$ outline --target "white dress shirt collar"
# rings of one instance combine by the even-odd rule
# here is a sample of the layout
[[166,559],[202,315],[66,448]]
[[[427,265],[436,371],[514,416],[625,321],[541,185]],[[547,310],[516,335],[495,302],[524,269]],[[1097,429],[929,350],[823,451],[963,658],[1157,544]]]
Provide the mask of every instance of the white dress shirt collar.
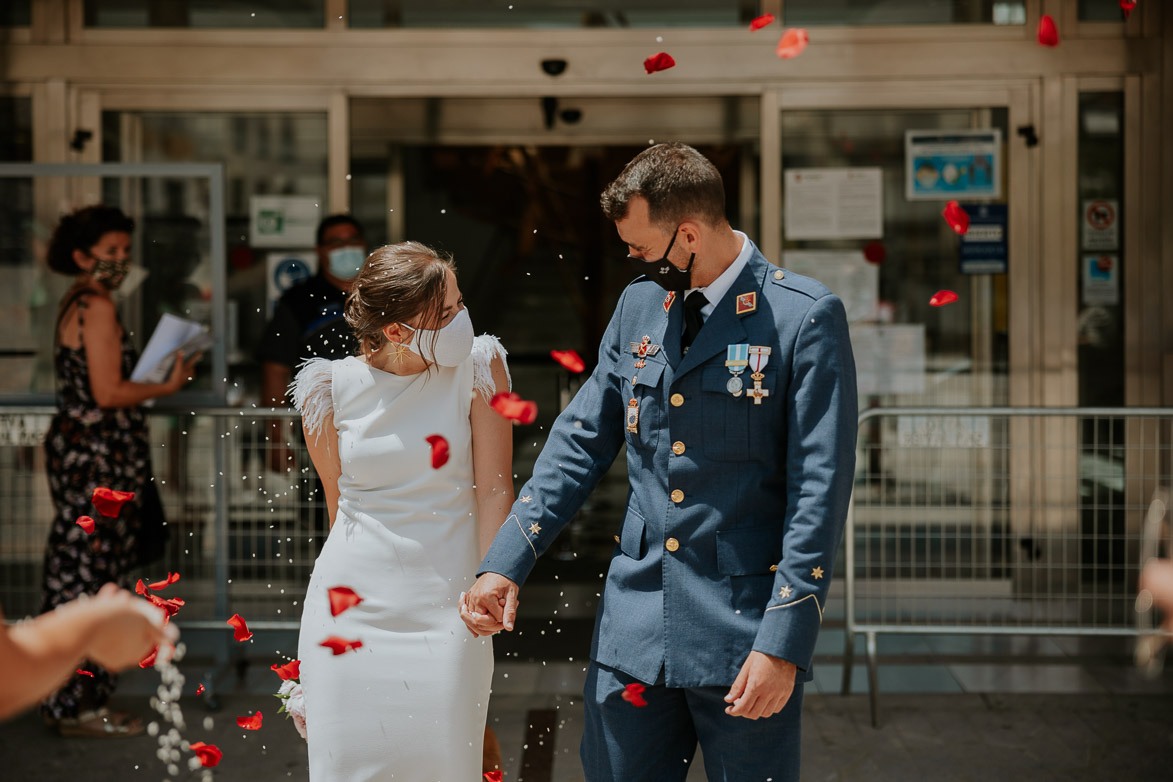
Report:
[[692,288],[686,291],[685,297],[696,289],[702,291],[708,302],[701,310],[702,317],[707,319],[730,288],[748,262],[753,250],[753,245],[748,239],[747,235],[742,232],[734,230],[734,234],[739,237],[742,243],[739,254],[725,271],[707,287],[699,288]]

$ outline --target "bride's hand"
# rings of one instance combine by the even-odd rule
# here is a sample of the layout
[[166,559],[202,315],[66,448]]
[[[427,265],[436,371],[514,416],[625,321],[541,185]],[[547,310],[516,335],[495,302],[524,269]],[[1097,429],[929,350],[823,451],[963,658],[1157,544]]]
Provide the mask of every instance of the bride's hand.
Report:
[[469,591],[460,596],[460,616],[474,636],[491,635],[502,630],[513,630],[518,603],[519,587],[515,582],[499,574],[487,572],[480,576]]

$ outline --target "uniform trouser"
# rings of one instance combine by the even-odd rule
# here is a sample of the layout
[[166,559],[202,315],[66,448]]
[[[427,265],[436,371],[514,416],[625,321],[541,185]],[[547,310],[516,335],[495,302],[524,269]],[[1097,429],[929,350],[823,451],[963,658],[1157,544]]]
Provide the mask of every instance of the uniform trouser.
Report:
[[585,724],[581,752],[586,782],[670,782],[687,778],[699,740],[708,781],[715,782],[795,782],[799,781],[803,684],[798,682],[783,712],[757,721],[725,715],[727,687],[669,688],[660,684],[647,686],[642,695],[648,705],[638,708],[622,697],[626,685],[638,681],[629,675],[591,661],[584,692]]

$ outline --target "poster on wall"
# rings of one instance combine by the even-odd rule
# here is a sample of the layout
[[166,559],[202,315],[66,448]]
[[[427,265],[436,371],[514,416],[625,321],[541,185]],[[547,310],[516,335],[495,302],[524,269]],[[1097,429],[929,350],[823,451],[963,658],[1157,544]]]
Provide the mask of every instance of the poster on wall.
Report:
[[296,248],[313,247],[316,243],[315,233],[319,221],[320,199],[314,196],[277,196],[263,195],[250,197],[250,245],[255,248]]
[[843,301],[849,323],[876,319],[879,293],[879,267],[866,261],[862,251],[820,250],[786,250],[781,264],[790,271],[816,279],[825,285]]
[[1082,304],[1087,305],[1119,305],[1119,256],[1115,254],[1084,254],[1083,259],[1083,283]]
[[1098,200],[1085,200],[1082,204],[1082,249],[1090,251],[1115,251],[1119,249],[1119,201],[1114,199],[1100,199]]
[[266,256],[268,317],[271,316],[277,302],[286,291],[299,283],[309,279],[317,273],[318,259],[315,251],[286,251],[284,252],[271,252]]
[[996,198],[1002,197],[1002,138],[1000,129],[947,131],[933,130],[908,130],[905,135],[905,153],[906,197],[910,200],[936,200]]
[[1006,204],[962,204],[970,219],[969,231],[959,237],[960,245],[959,255],[961,274],[1003,274],[1007,272],[1008,260],[1007,226],[1008,212]]
[[925,390],[926,357],[925,350],[925,324],[896,324],[892,325],[858,325],[849,329],[857,372],[857,387],[859,395],[922,394]]
[[883,236],[882,172],[880,168],[817,168],[813,169],[789,169],[784,172],[785,194],[785,230],[787,240],[847,239],[877,239]]

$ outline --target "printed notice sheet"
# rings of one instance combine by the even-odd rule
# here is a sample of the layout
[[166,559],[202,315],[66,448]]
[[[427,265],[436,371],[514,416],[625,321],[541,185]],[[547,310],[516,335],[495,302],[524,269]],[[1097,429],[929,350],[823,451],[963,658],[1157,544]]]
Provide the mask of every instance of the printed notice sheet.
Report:
[[211,347],[214,343],[211,333],[198,323],[165,312],[148,341],[130,377],[133,382],[148,383],[163,383],[169,375],[177,352],[182,351],[186,359]]
[[818,169],[789,169],[784,172],[785,192],[785,218],[786,240],[836,239],[840,238],[877,239],[883,236],[882,174],[880,168],[822,168]]

